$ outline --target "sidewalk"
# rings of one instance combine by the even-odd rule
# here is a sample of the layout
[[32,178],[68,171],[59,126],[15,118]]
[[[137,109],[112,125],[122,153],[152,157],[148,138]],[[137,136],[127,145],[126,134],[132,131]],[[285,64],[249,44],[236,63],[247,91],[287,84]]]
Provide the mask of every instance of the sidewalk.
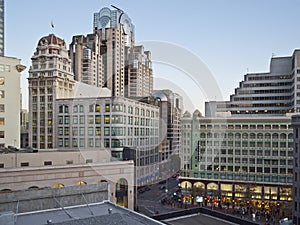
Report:
[[[217,211],[222,212],[229,215],[244,219],[246,220],[255,222],[261,225],[279,225],[279,219],[274,220],[270,219],[269,224],[266,220],[266,218],[263,214],[263,216],[256,217],[254,220],[252,215],[248,214],[243,215],[241,212],[235,211],[231,208],[228,209],[216,207],[204,206],[206,208]],[[175,209],[183,209],[188,208],[199,207],[196,205],[184,205],[174,204],[168,205],[170,204],[165,204],[161,206],[163,207],[170,210],[171,211]]]

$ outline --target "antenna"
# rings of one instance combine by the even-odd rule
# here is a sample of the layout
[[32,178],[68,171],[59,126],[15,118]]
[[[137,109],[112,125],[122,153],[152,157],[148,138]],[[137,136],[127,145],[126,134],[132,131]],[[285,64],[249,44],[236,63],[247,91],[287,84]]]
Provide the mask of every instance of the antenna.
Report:
[[123,12],[124,11],[119,8],[113,5],[110,6],[118,10],[119,11]]

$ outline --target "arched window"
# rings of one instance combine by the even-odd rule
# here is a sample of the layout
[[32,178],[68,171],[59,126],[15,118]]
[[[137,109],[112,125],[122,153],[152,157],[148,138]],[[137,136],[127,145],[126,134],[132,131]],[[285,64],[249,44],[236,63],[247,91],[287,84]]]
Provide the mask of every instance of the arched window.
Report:
[[128,207],[128,183],[126,179],[124,178],[120,178],[116,184],[116,195],[115,193],[116,199],[116,203],[119,205],[126,207]]

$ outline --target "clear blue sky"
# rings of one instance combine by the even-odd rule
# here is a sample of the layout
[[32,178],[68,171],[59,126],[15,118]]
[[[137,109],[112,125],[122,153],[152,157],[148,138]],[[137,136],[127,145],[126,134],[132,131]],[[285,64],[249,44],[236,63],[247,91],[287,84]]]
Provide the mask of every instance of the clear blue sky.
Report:
[[[300,2],[296,0],[205,0],[183,1],[175,0],[129,1],[73,0],[69,1],[57,0],[46,1],[40,0],[5,0],[5,55],[22,59],[23,64],[27,66],[27,70],[22,75],[22,92],[24,96],[23,108],[27,108],[27,85],[28,69],[31,63],[30,59],[34,52],[39,39],[43,36],[53,33],[62,38],[69,44],[73,35],[92,33],[93,13],[97,12],[103,7],[113,4],[124,10],[131,19],[135,26],[135,36],[137,42],[152,40],[172,43],[194,53],[208,67],[222,92],[225,100],[229,100],[229,95],[233,93],[246,72],[264,72],[269,70],[269,64],[272,54],[279,56],[291,55],[296,48],[300,48],[300,31],[299,27],[300,15],[299,11]],[[219,99],[219,95],[214,99],[210,96],[206,96],[200,86],[193,87],[179,70],[169,66],[154,64],[155,88],[172,88],[182,94],[189,104],[185,107],[191,111],[198,107],[203,113],[204,101]],[[55,29],[51,28],[50,23],[53,18]]]

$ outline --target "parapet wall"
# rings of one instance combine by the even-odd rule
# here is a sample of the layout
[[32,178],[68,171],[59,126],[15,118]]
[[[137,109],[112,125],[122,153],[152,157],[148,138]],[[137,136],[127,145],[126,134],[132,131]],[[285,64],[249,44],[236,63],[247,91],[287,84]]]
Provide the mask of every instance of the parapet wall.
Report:
[[88,203],[92,203],[101,202],[108,199],[109,194],[109,190],[108,183],[93,184],[82,185],[76,186],[71,186],[56,188],[51,188],[35,189],[18,191],[6,192],[0,192],[0,212],[7,211],[11,211],[15,213],[20,213],[25,212],[42,210],[54,208],[59,208],[68,206],[79,205],[83,205]]

